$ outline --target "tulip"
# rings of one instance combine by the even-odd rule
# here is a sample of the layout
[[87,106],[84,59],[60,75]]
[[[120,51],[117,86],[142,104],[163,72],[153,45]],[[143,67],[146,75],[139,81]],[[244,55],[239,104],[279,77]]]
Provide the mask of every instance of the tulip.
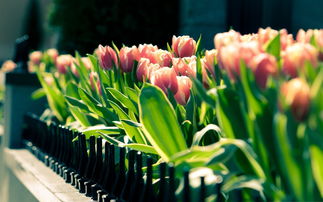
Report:
[[152,73],[151,82],[152,84],[157,86],[160,88],[167,94],[167,89],[170,89],[174,95],[176,93],[178,89],[178,85],[176,75],[177,77],[176,73],[173,68],[165,67],[163,67],[157,70]]
[[156,61],[151,63],[157,63],[161,66],[165,67],[169,67],[171,65],[172,59],[173,57],[171,53],[165,50],[157,49],[159,50],[157,50],[153,52],[154,57],[154,61]]
[[2,64],[1,71],[4,72],[10,72],[14,70],[17,66],[16,63],[11,60],[8,60]]
[[254,57],[250,63],[250,67],[254,73],[256,82],[261,89],[265,89],[268,77],[274,75],[276,75],[278,71],[278,64],[275,57],[269,54],[265,53],[262,53]]
[[188,36],[183,36],[177,37],[173,36],[172,41],[172,48],[177,56],[180,57],[189,57],[195,55],[197,49],[195,40],[191,38]]
[[202,59],[202,64],[208,72],[210,72],[215,78],[214,65],[216,64],[217,60],[216,60],[218,52],[216,49],[212,49],[214,50],[209,50],[205,51],[205,55]]
[[240,39],[241,42],[245,42],[256,41],[258,40],[258,34],[253,34],[255,33],[251,34],[246,34],[241,36]]
[[192,83],[189,77],[183,76],[177,76],[178,90],[174,97],[177,102],[182,105],[186,105],[188,100],[190,96],[190,90],[192,87]]
[[67,72],[67,68],[71,66],[73,61],[73,57],[70,55],[61,55],[57,57],[56,62],[56,66],[58,70],[58,72],[62,74],[66,74]]
[[172,59],[173,67],[175,71],[177,74],[178,75],[192,77],[196,77],[196,56],[192,56],[190,57],[178,58],[174,58]]
[[314,36],[314,41],[319,51],[319,56],[318,56],[320,61],[323,61],[323,29],[317,30],[318,29],[314,30],[310,29],[305,32],[305,31],[301,29],[301,30],[298,31],[297,36],[296,38],[297,42],[306,43],[311,43],[312,36],[313,38]]
[[259,49],[259,45],[257,41],[249,41],[251,42],[246,42],[231,44],[220,49],[218,55],[218,60],[220,67],[226,70],[228,74],[229,77],[233,80],[235,80],[236,75],[240,75],[240,62],[241,60],[245,62],[245,63],[249,68],[252,59],[256,56],[263,52]]
[[123,72],[131,72],[133,68],[134,61],[139,61],[140,57],[140,55],[139,51],[136,46],[132,46],[131,48],[127,47],[123,47],[120,51],[119,55],[120,59],[120,67]]
[[280,38],[281,50],[287,50],[285,49],[296,42],[294,40],[292,34],[288,34],[287,30],[286,29],[282,29],[278,32],[280,33]]
[[283,97],[284,103],[291,108],[291,111],[293,115],[296,119],[300,121],[304,119],[308,113],[309,109],[310,101],[310,90],[308,85],[306,82],[299,78],[295,78],[285,83],[281,86],[281,94]]
[[215,35],[214,40],[214,44],[216,48],[216,49],[220,49],[225,46],[229,45],[233,43],[237,43],[240,42],[240,37],[241,37],[240,33],[233,30],[228,31],[230,32],[220,33]]
[[141,58],[138,64],[136,75],[137,75],[137,79],[140,81],[145,81],[146,79],[150,79],[151,77],[152,72],[153,72],[161,67],[157,64],[154,64],[150,63],[150,60],[146,58]]
[[275,37],[280,33],[276,30],[272,29],[269,27],[265,28],[267,29],[259,28],[258,33],[258,41],[260,46],[262,47],[264,46]]
[[53,63],[55,63],[58,56],[59,55],[57,50],[52,48],[53,49],[48,49],[46,52],[47,54],[51,59]]
[[316,67],[318,63],[318,52],[312,45],[303,43],[296,43],[286,48],[288,49],[283,53],[283,72],[288,75],[292,77],[296,77],[298,69],[300,69],[304,67],[306,61],[310,62],[313,67]]
[[90,73],[89,77],[90,85],[93,91],[95,91],[95,86],[97,79],[98,81],[98,76],[96,72],[90,72]]
[[138,50],[140,54],[141,59],[142,58],[146,58],[150,60],[150,62],[154,63],[156,62],[154,57],[154,53],[157,49],[158,51],[158,47],[151,44],[141,44],[138,46]]
[[29,54],[29,59],[33,66],[34,65],[39,65],[41,61],[43,55],[41,51],[33,51],[33,52]]
[[258,41],[261,48],[264,49],[267,44],[274,38],[279,34],[280,34],[280,40],[281,50],[285,50],[288,46],[294,43],[293,37],[290,33],[289,35],[286,29],[282,29],[278,31],[270,28],[269,27],[265,29],[260,28],[258,32]]
[[259,45],[258,41],[249,41],[251,42],[246,42],[240,43],[239,50],[240,54],[240,58],[245,62],[247,66],[250,66],[250,62],[252,59],[254,57],[258,55],[263,52],[259,47]]
[[79,74],[77,68],[76,67],[75,60],[71,65],[71,70],[74,75],[79,78]]
[[97,53],[99,61],[101,67],[106,70],[111,69],[112,69],[114,64],[115,65],[117,66],[117,61],[118,63],[116,52],[109,46],[105,46],[99,45],[99,46],[96,53]]
[[235,80],[235,75],[239,74],[240,70],[240,61],[239,44],[235,43],[236,44],[231,44],[223,47],[219,50],[218,55],[218,62],[220,67],[226,71],[229,77],[233,80]]
[[81,60],[83,64],[87,70],[91,70],[92,66],[91,60],[87,57],[82,57]]

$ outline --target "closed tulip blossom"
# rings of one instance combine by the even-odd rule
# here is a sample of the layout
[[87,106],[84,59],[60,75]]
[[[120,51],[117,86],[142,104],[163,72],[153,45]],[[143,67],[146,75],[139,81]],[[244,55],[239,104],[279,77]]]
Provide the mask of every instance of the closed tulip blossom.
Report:
[[197,48],[195,40],[191,38],[188,36],[183,36],[177,37],[173,36],[172,41],[172,48],[177,56],[180,57],[189,57],[195,55]]
[[66,74],[67,72],[67,68],[70,68],[72,64],[73,60],[73,57],[70,55],[61,55],[57,57],[56,61],[56,65],[58,72],[62,74]]
[[241,41],[240,38],[241,37],[240,33],[233,30],[228,31],[230,32],[220,33],[215,35],[214,40],[214,44],[217,50],[225,46],[229,45],[233,43],[237,43]]
[[140,81],[142,82],[148,79],[150,80],[152,72],[153,72],[160,68],[159,64],[156,64],[150,63],[150,60],[146,58],[141,58],[138,64],[137,71],[136,73],[138,81]]
[[57,50],[53,48],[52,49],[48,49],[46,52],[46,53],[51,59],[53,63],[55,63],[57,58],[59,54]]
[[177,76],[178,89],[176,95],[175,93],[174,97],[177,102],[178,103],[182,105],[186,105],[188,100],[190,96],[190,90],[192,87],[192,83],[189,77],[183,76]]
[[151,44],[141,44],[138,46],[138,50],[140,54],[140,58],[146,58],[150,60],[150,62],[154,63],[156,62],[155,59],[154,53],[157,49],[158,51],[158,47]]
[[119,55],[120,61],[120,67],[123,72],[131,72],[133,68],[134,62],[135,61],[139,61],[140,57],[140,53],[137,47],[135,46],[131,46],[133,47],[123,47],[120,51]]
[[81,60],[83,64],[87,70],[91,70],[92,66],[91,60],[87,57],[82,57]]
[[296,77],[299,70],[301,70],[308,61],[313,67],[316,67],[318,63],[318,52],[312,45],[304,43],[296,43],[286,48],[288,49],[283,53],[283,72],[288,75],[292,77]]
[[275,57],[269,54],[265,53],[262,53],[254,57],[250,63],[250,66],[254,74],[256,82],[261,89],[265,89],[268,77],[276,75],[278,71],[278,64]]
[[310,105],[310,89],[307,83],[303,80],[299,78],[295,78],[285,83],[281,86],[281,94],[283,97],[284,103],[290,108],[293,115],[298,121],[304,120],[308,113]]
[[5,61],[2,65],[1,70],[1,72],[10,72],[14,70],[17,66],[17,64],[11,60],[9,60]]
[[92,90],[95,91],[96,87],[97,86],[95,86],[98,80],[98,76],[96,72],[90,72],[89,78],[90,84]]
[[310,29],[305,32],[302,28],[301,30],[298,31],[297,36],[296,38],[297,42],[304,43],[311,43],[312,36],[313,38],[315,43],[318,49],[319,53],[319,60],[322,61],[323,61],[323,29],[317,30],[319,29],[314,30]]
[[192,77],[196,77],[196,56],[192,56],[190,57],[178,58],[174,58],[172,59],[173,67],[175,71],[177,74],[178,75]]
[[208,72],[209,72],[214,76],[215,76],[214,67],[214,66],[217,62],[217,57],[218,51],[215,49],[211,50],[209,50],[205,51],[205,55],[202,59],[202,65],[204,65],[204,66]]
[[173,94],[177,94],[176,93],[178,89],[178,85],[176,75],[177,77],[176,73],[173,68],[165,67],[163,67],[157,70],[152,73],[151,82],[152,84],[157,86],[160,88],[167,94],[168,90],[169,88]]
[[156,62],[152,62],[155,63],[159,64],[161,66],[165,67],[169,67],[171,65],[172,59],[173,57],[171,53],[165,50],[159,49],[153,52],[154,58],[154,60]]
[[34,65],[39,65],[41,61],[43,55],[41,51],[33,51],[33,52],[29,54],[29,58],[30,62]]
[[118,62],[117,55],[115,51],[109,46],[105,46],[99,45],[98,49],[97,49],[96,53],[98,56],[99,62],[101,67],[106,70],[111,69],[112,69],[114,64],[115,65],[117,66]]

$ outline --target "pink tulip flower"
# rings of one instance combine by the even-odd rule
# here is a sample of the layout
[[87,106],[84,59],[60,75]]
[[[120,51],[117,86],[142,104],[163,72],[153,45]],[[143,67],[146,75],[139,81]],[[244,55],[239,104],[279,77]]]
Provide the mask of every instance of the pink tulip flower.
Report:
[[135,61],[139,61],[140,59],[140,53],[137,47],[135,46],[130,47],[132,48],[128,47],[123,47],[120,51],[119,55],[120,61],[120,67],[123,72],[131,72],[133,68],[134,62]]
[[292,77],[296,77],[297,76],[297,72],[298,70],[303,68],[305,64],[306,61],[310,62],[313,67],[316,67],[318,63],[318,52],[312,45],[304,43],[296,43],[286,48],[288,49],[283,53],[283,72],[288,75]]
[[156,63],[163,67],[169,67],[171,65],[172,59],[173,57],[171,53],[165,50],[159,49],[153,52],[154,57],[154,61],[156,61],[152,63]]
[[299,78],[295,78],[285,83],[281,86],[281,95],[283,96],[285,104],[287,104],[287,106],[290,106],[291,110],[292,113],[295,118],[300,121],[304,119],[308,113],[310,105],[310,89],[307,83],[303,80]]
[[202,64],[206,69],[209,72],[215,77],[214,66],[217,62],[217,57],[218,51],[215,49],[211,50],[209,50],[205,51],[205,55],[202,59]]
[[174,69],[177,74],[178,75],[192,77],[196,77],[196,56],[190,56],[192,57],[174,58],[172,59],[173,67]]
[[150,80],[152,73],[153,72],[160,68],[161,67],[157,64],[150,63],[150,60],[146,58],[141,58],[138,64],[136,75],[137,75],[137,79],[142,82],[148,79]]
[[180,57],[189,57],[195,55],[197,48],[196,41],[188,36],[183,36],[177,37],[173,36],[172,41],[172,48],[177,56]]
[[106,70],[114,68],[113,67],[113,65],[117,66],[118,62],[117,55],[115,51],[109,46],[105,46],[99,45],[99,46],[96,53],[97,53],[99,61],[101,67]]
[[70,68],[72,64],[73,60],[73,57],[70,55],[61,55],[57,57],[56,61],[56,65],[58,72],[62,74],[66,74],[67,72],[67,68]]
[[265,89],[268,77],[276,75],[278,71],[278,64],[275,57],[269,54],[265,53],[262,53],[254,57],[250,63],[250,67],[254,73],[255,78],[256,82],[261,89]]
[[214,44],[216,49],[219,49],[225,46],[229,45],[233,43],[239,43],[241,41],[240,38],[241,37],[240,33],[233,30],[228,31],[230,32],[220,33],[215,35],[214,40]]
[[160,88],[167,94],[167,89],[170,89],[174,95],[176,93],[178,89],[178,85],[176,75],[177,77],[176,73],[173,68],[165,67],[163,67],[157,70],[152,73],[151,82],[152,84],[157,86]]
[[192,87],[192,83],[189,77],[183,76],[177,76],[178,90],[174,97],[177,102],[182,105],[186,105],[188,100],[190,96],[190,90]]
[[158,51],[158,47],[151,44],[140,44],[138,47],[138,52],[139,50],[140,56],[141,58],[145,58],[149,59],[151,63],[155,63],[156,62],[155,60],[154,53],[157,49]]
[[53,48],[52,49],[48,49],[46,52],[49,57],[51,58],[53,63],[55,63],[57,58],[59,54],[57,50]]
[[30,62],[34,65],[39,65],[41,61],[43,55],[41,51],[33,51],[33,52],[29,54],[29,58]]

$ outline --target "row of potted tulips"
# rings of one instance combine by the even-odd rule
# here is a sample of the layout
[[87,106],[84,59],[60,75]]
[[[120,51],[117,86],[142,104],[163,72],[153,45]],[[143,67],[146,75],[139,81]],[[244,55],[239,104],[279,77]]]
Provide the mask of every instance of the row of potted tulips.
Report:
[[[51,110],[47,111],[42,118],[57,121],[70,127],[84,132],[88,138],[92,135],[104,137],[107,141],[122,147],[127,147],[158,156],[157,164],[163,161],[173,163],[178,168],[207,169],[199,175],[206,175],[207,188],[223,180],[222,192],[229,201],[237,199],[237,189],[244,199],[259,197],[265,200],[316,200],[323,197],[323,164],[319,163],[323,156],[323,130],[322,125],[323,72],[321,63],[323,51],[323,30],[300,30],[295,38],[285,30],[261,29],[255,34],[244,35],[232,30],[214,36],[215,50],[202,50],[198,42],[188,36],[173,37],[171,45],[167,45],[167,51],[150,44],[120,48],[100,45],[92,54],[82,57],[76,52],[75,56],[67,55],[60,55],[53,49],[43,52],[36,51],[30,54],[31,69],[35,69],[43,88],[33,94],[34,98],[46,95]],[[208,191],[210,199],[218,197]]]

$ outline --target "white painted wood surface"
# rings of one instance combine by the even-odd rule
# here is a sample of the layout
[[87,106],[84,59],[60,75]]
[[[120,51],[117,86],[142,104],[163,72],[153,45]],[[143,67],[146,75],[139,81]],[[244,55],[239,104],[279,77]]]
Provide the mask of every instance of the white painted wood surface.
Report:
[[91,199],[79,193],[74,187],[67,183],[59,176],[47,167],[27,150],[23,149],[12,149],[4,148],[0,154],[4,154],[0,158],[0,202],[14,202],[19,201],[30,202],[37,201],[52,202],[73,201],[80,202],[91,201]]

